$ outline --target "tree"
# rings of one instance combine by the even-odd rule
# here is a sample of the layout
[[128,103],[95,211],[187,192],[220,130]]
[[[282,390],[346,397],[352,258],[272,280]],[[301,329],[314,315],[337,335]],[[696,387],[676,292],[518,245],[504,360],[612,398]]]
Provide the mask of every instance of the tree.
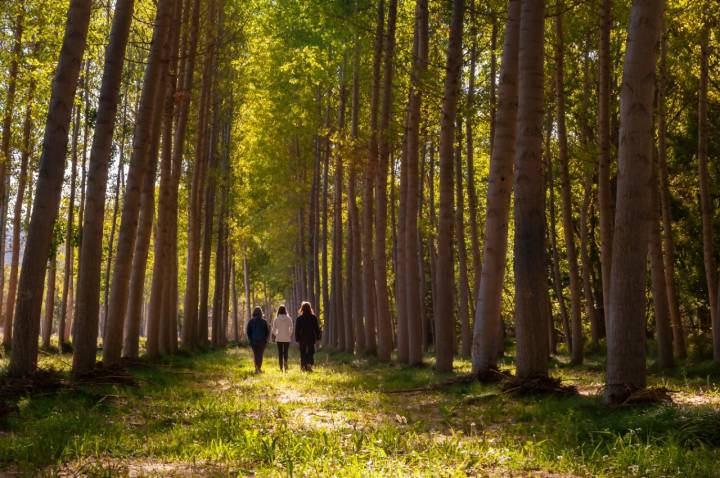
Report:
[[508,228],[510,201],[513,179],[513,159],[515,152],[516,123],[518,103],[518,55],[521,7],[520,0],[508,0],[508,18],[505,32],[500,79],[498,89],[498,103],[494,126],[494,137],[488,182],[486,222],[484,228],[484,238],[482,271],[476,306],[473,340],[473,371],[484,377],[497,368],[498,340],[501,330],[501,315],[502,287],[504,281],[505,265],[508,243]]
[[14,319],[14,332],[12,338],[12,350],[8,374],[16,376],[23,376],[34,372],[37,366],[38,339],[44,275],[50,251],[53,224],[57,216],[63,179],[65,154],[68,139],[67,134],[71,117],[72,102],[76,91],[82,58],[85,50],[92,1],[88,0],[71,0],[68,10],[68,17],[57,67],[54,75],[40,161],[40,169],[26,245],[26,249],[34,253],[24,255]]
[[547,291],[547,279],[545,275],[545,259],[543,206],[542,141],[543,99],[543,38],[545,1],[522,0],[519,43],[519,76],[517,130],[515,157],[515,200],[514,204],[515,226],[515,313],[517,348],[516,360],[518,379],[527,379],[547,376],[549,346],[547,330],[547,317],[542,297]]
[[77,325],[73,339],[74,348],[73,371],[74,375],[84,375],[94,368],[97,349],[98,327],[97,323],[100,309],[100,281],[102,254],[103,227],[109,162],[119,100],[124,58],[128,40],[134,5],[134,0],[118,0],[115,5],[112,28],[108,45],[105,52],[105,62],[92,147],[90,153],[88,180],[86,194],[85,213],[83,219],[83,240],[80,247],[80,262],[78,274],[76,321]]
[[624,65],[621,95],[620,148],[618,154],[618,182],[617,205],[614,229],[610,292],[610,308],[607,323],[607,361],[605,401],[609,403],[620,403],[633,391],[646,386],[644,297],[651,176],[652,170],[653,105],[655,81],[655,47],[659,41],[664,1],[660,0],[633,0]]

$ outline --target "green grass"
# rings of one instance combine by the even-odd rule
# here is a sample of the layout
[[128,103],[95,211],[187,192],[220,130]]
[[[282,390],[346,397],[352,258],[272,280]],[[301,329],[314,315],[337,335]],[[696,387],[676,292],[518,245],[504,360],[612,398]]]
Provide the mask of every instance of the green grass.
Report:
[[[133,476],[209,475],[214,476],[467,476],[720,476],[720,393],[717,370],[705,364],[651,377],[651,382],[678,391],[677,404],[615,409],[606,409],[592,392],[602,383],[602,364],[595,358],[582,367],[570,367],[562,360],[553,361],[553,374],[579,387],[583,394],[577,396],[515,398],[500,394],[498,385],[460,384],[444,390],[422,394],[386,394],[383,390],[414,387],[443,380],[447,375],[436,374],[431,367],[408,368],[340,354],[318,354],[316,372],[307,375],[298,370],[296,350],[291,349],[291,371],[284,375],[277,371],[274,347],[268,349],[264,375],[254,375],[249,351],[245,348],[174,357],[158,364],[139,366],[131,370],[140,386],[80,386],[75,390],[20,398],[17,412],[0,429],[0,470],[38,475]],[[49,355],[41,358],[41,367],[68,371],[71,356]],[[468,362],[458,362],[460,372],[469,370]]]

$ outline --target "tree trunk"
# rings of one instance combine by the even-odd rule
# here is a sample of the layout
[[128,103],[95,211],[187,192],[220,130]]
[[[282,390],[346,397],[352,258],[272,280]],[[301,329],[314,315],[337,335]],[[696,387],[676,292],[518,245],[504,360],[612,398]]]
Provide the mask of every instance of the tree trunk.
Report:
[[373,233],[374,216],[373,211],[373,195],[378,165],[378,114],[380,102],[381,75],[385,14],[385,0],[378,0],[377,6],[375,40],[373,57],[371,97],[369,126],[368,159],[364,177],[363,202],[363,231],[362,238],[363,272],[363,308],[365,317],[366,353],[377,353],[377,303],[375,293],[375,275]]
[[71,173],[70,186],[64,248],[65,258],[63,281],[63,288],[61,298],[61,313],[58,330],[59,344],[59,348],[61,353],[66,345],[70,323],[72,319],[73,305],[72,307],[73,297],[72,289],[74,283],[72,278],[74,266],[74,238],[73,234],[74,224],[75,197],[77,170],[77,150],[79,138],[80,116],[80,108],[76,106],[75,118],[73,126],[73,133],[71,151]]
[[363,321],[362,299],[361,248],[361,236],[359,214],[357,203],[357,180],[359,166],[360,150],[358,146],[359,138],[360,86],[360,49],[356,47],[354,57],[352,95],[351,134],[353,145],[348,185],[348,209],[349,221],[348,236],[349,240],[348,257],[348,296],[351,303],[351,320],[355,342],[353,351],[357,354],[364,352],[366,347],[365,340],[365,331]]
[[49,264],[47,268],[47,285],[45,301],[45,316],[43,317],[42,338],[42,349],[49,350],[53,325],[53,320],[55,305],[56,280],[57,260],[55,253],[53,253],[49,261]]
[[[565,119],[564,49],[564,39],[562,23],[562,14],[558,14],[555,18],[555,80],[557,133],[558,137],[562,208],[563,228],[570,282],[571,324],[572,337],[571,358],[571,363],[577,365],[583,363],[583,348],[584,342],[582,330],[580,283],[574,234],[574,224],[572,213],[571,185],[570,181],[566,124]],[[564,7],[562,0],[558,0],[557,7],[561,12]]]
[[620,136],[618,160],[618,189],[613,242],[612,271],[607,336],[607,363],[605,401],[609,403],[620,403],[634,390],[646,387],[645,344],[645,279],[648,237],[651,173],[652,169],[653,109],[655,74],[655,47],[659,39],[664,2],[660,0],[635,0],[632,6],[623,75],[621,98]]
[[670,209],[670,199],[667,160],[667,141],[666,108],[665,104],[667,75],[667,49],[665,39],[665,33],[661,37],[661,55],[659,68],[658,93],[658,161],[661,215],[663,234],[663,259],[668,303],[673,335],[673,348],[676,357],[684,359],[687,355],[685,338],[675,283],[675,265],[674,242],[672,228],[672,219]]
[[[160,81],[160,91],[157,95],[151,134],[151,145],[148,170],[145,176],[141,197],[140,214],[130,279],[127,315],[124,327],[123,346],[123,357],[134,359],[138,357],[141,317],[145,302],[144,298],[146,271],[155,211],[155,188],[162,122],[163,116],[162,107],[166,92],[167,84],[166,71],[167,67],[165,63]],[[146,323],[150,323],[153,319],[149,319]]]
[[460,353],[463,358],[471,358],[472,337],[469,304],[469,298],[470,294],[467,261],[467,253],[465,235],[463,177],[462,146],[462,122],[458,116],[457,125],[457,138],[455,156],[455,194],[456,198],[455,213],[455,229],[458,271],[457,296],[457,309],[460,321],[461,329],[460,337],[461,341]]
[[532,0],[522,0],[519,47],[518,132],[516,140],[515,163],[515,199],[514,204],[515,226],[515,312],[517,348],[517,378],[524,379],[547,376],[549,347],[547,317],[543,298],[547,290],[547,279],[545,273],[545,261],[542,158],[542,138],[544,78],[543,61],[543,40],[545,3]]
[[[23,55],[22,46],[22,40],[24,25],[24,15],[25,7],[22,6],[16,21],[13,33],[14,39],[10,59],[2,127],[3,131],[0,143],[0,197],[3,220],[2,228],[3,234],[2,241],[0,245],[0,270],[2,277],[0,283],[0,317],[4,317],[3,326],[3,347],[7,350],[10,346],[12,338],[13,312],[6,302],[4,313],[2,307],[2,294],[4,290],[4,273],[5,240],[4,233],[6,229],[7,193],[7,170],[12,162],[10,150],[12,136],[11,132],[14,113],[16,89],[19,63]],[[8,293],[8,301],[11,298]]]
[[[471,246],[473,278],[473,285],[471,299],[477,296],[481,275],[481,267],[480,244],[477,215],[478,215],[478,203],[475,183],[474,134],[473,128],[475,113],[475,81],[477,57],[477,29],[475,25],[476,12],[473,0],[470,7],[472,17],[470,33],[471,38],[469,75],[465,121],[465,135],[467,168],[466,175]],[[491,43],[491,72],[492,80],[490,86],[491,97],[490,102],[491,113],[490,124],[494,123],[495,100],[494,96],[495,86],[495,48],[497,29],[493,20]],[[474,305],[470,300],[470,306]]]
[[[5,304],[5,324],[12,324],[16,294],[20,252],[20,235],[22,223],[22,209],[28,174],[28,163],[32,148],[32,144],[31,135],[33,126],[32,115],[32,101],[28,101],[26,109],[23,127],[23,139],[16,197],[13,214],[12,252],[10,274],[8,284],[8,289]],[[33,98],[35,89],[35,81],[32,79],[28,91],[28,98]]]
[[[80,249],[80,262],[78,270],[77,301],[76,316],[77,324],[74,340],[73,373],[77,376],[90,372],[94,367],[97,348],[101,263],[107,179],[117,112],[124,60],[134,8],[134,0],[117,0],[109,42],[105,52],[105,60],[94,134],[90,154],[88,180],[82,226],[83,238]],[[116,199],[109,251],[112,251],[120,178],[122,174],[122,165],[120,165],[116,190]],[[126,107],[123,116],[120,162],[122,164]],[[107,306],[107,292],[105,297]]]
[[485,223],[482,270],[476,305],[473,341],[473,371],[482,377],[497,367],[498,344],[501,328],[501,303],[508,241],[508,230],[510,195],[512,190],[518,96],[518,50],[520,19],[520,0],[510,0],[508,7],[508,18],[505,34],[500,79],[498,90],[498,105],[494,128],[494,135],[487,194],[487,209]]
[[33,254],[24,254],[14,321],[15,329],[12,339],[12,351],[8,373],[14,376],[26,375],[35,371],[37,364],[38,337],[44,277],[50,250],[54,222],[57,217],[63,178],[68,127],[82,59],[85,48],[92,3],[90,0],[71,0],[62,46],[53,82],[40,162],[40,169],[26,247]]
[[[713,331],[720,328],[716,315],[717,301],[716,265],[713,248],[713,227],[712,223],[714,212],[709,190],[708,161],[708,141],[707,136],[708,124],[707,113],[708,79],[709,37],[710,26],[706,23],[703,27],[701,39],[700,73],[698,99],[698,161],[700,200],[702,223],[703,253],[707,293]],[[716,361],[720,361],[720,343],[714,343],[714,357]]]
[[172,21],[172,14],[176,0],[160,0],[158,4],[152,44],[143,82],[143,87],[133,141],[133,151],[128,172],[126,193],[123,200],[123,207],[118,239],[118,249],[115,258],[110,302],[103,343],[103,362],[105,366],[113,366],[119,362],[121,354],[123,329],[127,310],[130,275],[137,233],[141,198],[141,190],[149,165],[153,119],[161,111],[156,111],[157,95],[162,94],[161,81],[164,68],[162,54]]
[[422,104],[422,80],[427,71],[429,43],[428,10],[428,0],[417,0],[415,9],[414,56],[411,77],[411,87],[408,104],[407,155],[407,194],[405,222],[405,261],[407,265],[405,281],[408,351],[408,365],[419,365],[423,358],[423,334],[422,311],[423,306],[422,277],[418,264],[422,264],[422,251],[418,221],[420,213],[420,188],[422,177],[419,172],[420,147],[420,119]]
[[377,331],[378,342],[377,346],[378,358],[382,361],[390,361],[393,345],[392,328],[388,290],[387,261],[386,245],[387,233],[387,176],[389,163],[390,145],[390,123],[392,112],[392,88],[397,8],[397,0],[389,0],[388,15],[385,48],[383,79],[383,87],[378,144],[377,169],[375,179],[375,235],[376,239],[374,253],[375,283]]
[[652,293],[655,315],[655,334],[657,349],[657,366],[662,369],[672,368],[674,365],[672,343],[672,331],[667,296],[667,289],[663,261],[663,255],[660,224],[661,216],[658,197],[657,164],[657,158],[652,163],[652,183],[650,184],[649,235],[648,253],[651,272]]
[[598,102],[598,145],[599,149],[598,166],[598,202],[600,222],[601,262],[603,301],[603,315],[605,320],[606,330],[608,323],[612,260],[613,232],[613,202],[610,177],[611,171],[611,149],[610,126],[611,66],[610,38],[612,23],[612,0],[601,0],[600,23],[600,37],[598,55],[598,75],[599,79]]
[[[335,156],[333,203],[333,244],[332,299],[334,307],[332,317],[332,322],[335,332],[335,344],[339,350],[346,351],[348,348],[346,330],[345,309],[345,292],[343,286],[343,234],[342,209],[343,163],[342,154],[338,151]],[[340,71],[340,77],[337,133],[341,143],[345,137],[346,84],[345,79],[345,61],[344,59]]]
[[436,369],[441,372],[452,371],[454,350],[455,315],[453,309],[453,286],[454,282],[452,249],[453,243],[453,220],[454,216],[453,201],[453,146],[458,96],[459,95],[462,60],[462,47],[463,21],[465,5],[464,0],[453,0],[447,51],[441,123],[439,151],[439,209],[436,311],[435,323],[436,341]]

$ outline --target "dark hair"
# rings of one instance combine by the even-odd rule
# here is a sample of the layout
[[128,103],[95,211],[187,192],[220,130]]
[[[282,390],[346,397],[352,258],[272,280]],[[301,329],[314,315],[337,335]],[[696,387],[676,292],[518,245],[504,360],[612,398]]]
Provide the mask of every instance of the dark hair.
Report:
[[306,301],[303,301],[299,310],[298,313],[304,315],[313,315],[314,313],[312,307],[310,303]]
[[287,315],[286,307],[283,305],[278,308],[277,315]]
[[259,307],[255,307],[253,311],[253,317],[263,318],[263,312],[261,308]]

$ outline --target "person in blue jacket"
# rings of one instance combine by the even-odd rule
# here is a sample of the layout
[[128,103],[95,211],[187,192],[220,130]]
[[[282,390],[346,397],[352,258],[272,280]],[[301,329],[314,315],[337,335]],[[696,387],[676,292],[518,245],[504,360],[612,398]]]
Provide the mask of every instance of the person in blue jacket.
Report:
[[266,347],[270,331],[267,321],[264,319],[262,310],[260,307],[256,307],[253,312],[251,320],[247,324],[246,333],[254,355],[255,373],[261,373],[264,351]]

